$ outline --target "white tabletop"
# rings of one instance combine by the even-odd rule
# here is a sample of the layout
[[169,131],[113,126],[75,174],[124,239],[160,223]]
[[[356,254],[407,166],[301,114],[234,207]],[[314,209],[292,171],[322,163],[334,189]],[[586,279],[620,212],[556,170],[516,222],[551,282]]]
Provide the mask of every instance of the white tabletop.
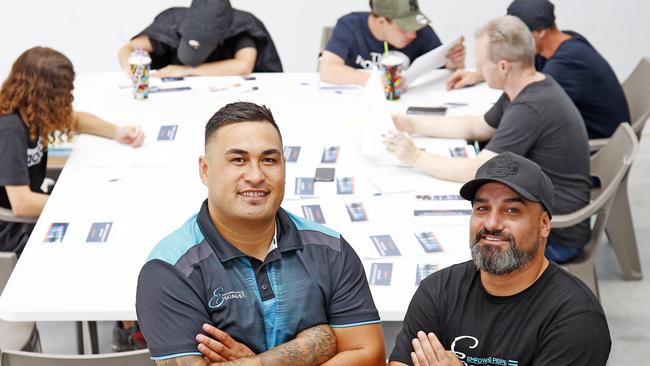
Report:
[[[142,149],[135,149],[93,136],[79,135],[70,157],[15,269],[0,298],[0,318],[7,320],[56,321],[135,319],[135,296],[138,272],[154,245],[198,210],[207,193],[198,176],[198,157],[202,154],[204,125],[213,113],[228,102],[243,100],[266,104],[271,109],[283,135],[285,146],[301,146],[300,158],[287,166],[287,192],[283,207],[302,216],[302,205],[321,205],[328,226],[342,233],[362,258],[367,276],[386,274],[386,263],[393,263],[389,286],[384,279],[370,286],[382,320],[401,320],[416,288],[416,267],[429,264],[425,269],[441,268],[468,259],[468,215],[414,216],[414,210],[470,210],[467,202],[455,200],[416,200],[416,194],[457,195],[460,184],[439,181],[404,167],[377,164],[377,160],[362,154],[361,141],[369,119],[368,106],[360,89],[319,89],[318,74],[257,74],[255,80],[245,81],[238,77],[220,78],[213,77],[193,78],[178,82],[160,83],[161,87],[191,86],[192,90],[151,94],[147,101],[134,100],[129,89],[118,86],[128,81],[119,73],[80,74],[75,85],[75,109],[89,111],[118,124],[140,125],[148,137]],[[433,73],[430,81],[407,91],[399,102],[385,102],[391,111],[404,111],[408,105],[437,105],[445,103],[465,103],[469,105],[449,109],[448,114],[483,113],[500,94],[483,86],[448,93],[444,89],[445,70]],[[337,177],[355,177],[356,195],[337,195],[335,183],[318,183],[313,198],[295,193],[295,177],[313,177],[314,168],[325,165],[336,166]],[[390,234],[399,249],[400,256],[382,256],[369,237]],[[113,223],[106,243],[86,243],[91,224],[101,222]],[[463,142],[418,139],[418,144],[441,154],[448,154],[449,147],[462,146]],[[433,231],[442,249],[439,253],[426,253],[415,233]],[[46,243],[44,239],[52,223],[69,223],[62,243]],[[344,205],[363,202],[368,221],[352,222]],[[323,149],[329,146],[340,146],[339,159],[335,165],[319,163]],[[157,141],[160,125],[178,125],[175,141]],[[232,85],[241,85],[212,93],[208,88]]]

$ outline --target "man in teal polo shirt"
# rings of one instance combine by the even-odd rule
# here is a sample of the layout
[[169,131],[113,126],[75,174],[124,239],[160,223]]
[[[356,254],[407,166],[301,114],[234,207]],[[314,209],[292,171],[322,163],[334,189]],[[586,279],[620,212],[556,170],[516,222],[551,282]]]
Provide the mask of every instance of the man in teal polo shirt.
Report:
[[[218,358],[212,359],[225,364],[247,364],[256,365],[282,361],[286,364],[316,365],[329,361],[339,364],[382,365],[385,361],[382,330],[360,259],[339,233],[297,217],[280,208],[285,189],[285,165],[281,135],[270,111],[265,107],[243,101],[223,106],[208,122],[205,133],[206,153],[199,161],[200,178],[208,188],[208,197],[197,214],[190,218],[183,226],[161,241],[151,253],[139,276],[136,307],[141,327],[153,358],[160,365],[203,365],[208,363],[208,336],[201,334],[203,329],[209,331],[223,347],[217,349]],[[214,336],[214,327],[218,328],[219,336]]]

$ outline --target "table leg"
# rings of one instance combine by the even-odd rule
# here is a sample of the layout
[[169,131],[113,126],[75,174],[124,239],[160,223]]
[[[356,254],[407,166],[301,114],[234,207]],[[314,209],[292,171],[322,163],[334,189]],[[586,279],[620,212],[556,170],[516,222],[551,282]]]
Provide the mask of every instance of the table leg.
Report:
[[76,328],[77,348],[77,353],[81,355],[84,354],[84,345],[83,328],[83,324],[80,320],[74,323],[76,323]]
[[97,326],[97,322],[95,321],[89,321],[88,323],[89,337],[91,345],[91,350],[92,354],[98,354],[99,352],[98,339]]

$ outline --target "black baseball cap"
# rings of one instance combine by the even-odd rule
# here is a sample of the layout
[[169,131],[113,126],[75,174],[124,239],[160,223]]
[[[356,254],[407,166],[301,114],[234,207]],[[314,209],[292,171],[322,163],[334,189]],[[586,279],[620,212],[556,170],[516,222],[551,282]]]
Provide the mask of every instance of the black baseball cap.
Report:
[[177,58],[185,65],[196,66],[206,61],[209,56],[225,38],[231,26],[234,13],[229,0],[193,0],[185,16],[179,25],[178,31],[181,36],[177,51]]
[[515,16],[521,19],[526,25],[532,31],[548,28],[555,22],[554,6],[549,0],[514,0],[509,6],[507,10],[507,15]]
[[549,177],[544,173],[539,165],[534,162],[519,155],[509,152],[504,152],[492,158],[479,167],[477,171],[474,179],[464,184],[460,190],[460,195],[465,199],[473,202],[476,194],[480,187],[487,183],[496,182],[506,185],[527,200],[541,203],[550,216],[552,208],[554,193],[554,187]]

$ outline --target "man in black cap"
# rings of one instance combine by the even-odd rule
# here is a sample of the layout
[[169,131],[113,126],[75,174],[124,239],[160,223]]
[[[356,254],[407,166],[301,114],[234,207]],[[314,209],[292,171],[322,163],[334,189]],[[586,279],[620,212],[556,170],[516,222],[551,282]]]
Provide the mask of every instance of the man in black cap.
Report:
[[[353,12],[338,19],[331,38],[323,51],[319,67],[320,76],[323,81],[338,84],[351,84],[366,85],[369,74],[359,69],[369,69],[375,65],[379,65],[380,59],[385,50],[383,45],[387,43],[392,53],[401,59],[405,68],[418,57],[441,45],[441,41],[429,25],[431,21],[420,11],[417,0],[369,0],[371,12]],[[454,70],[464,67],[465,48],[462,41],[448,52],[446,68]]]
[[593,293],[581,281],[544,257],[544,248],[550,232],[554,190],[550,179],[537,164],[516,154],[505,152],[489,160],[479,168],[474,179],[466,183],[459,191],[462,197],[472,202],[472,214],[470,224],[470,243],[472,260],[440,270],[422,281],[410,304],[391,356],[391,366],[406,364],[423,365],[555,365],[605,365],[612,345],[604,313]]
[[[535,41],[537,53],[535,63],[537,70],[553,77],[563,88],[571,98],[582,115],[590,139],[605,138],[610,137],[621,122],[630,122],[629,108],[622,88],[614,72],[608,63],[583,36],[575,32],[559,30],[555,22],[554,6],[549,0],[514,0],[507,10],[507,14],[519,17],[529,27]],[[477,72],[459,70],[448,80],[448,88],[455,89],[475,84],[483,80],[483,76]]]
[[194,0],[189,8],[176,7],[165,10],[157,16],[152,24],[128,42],[119,52],[120,63],[125,72],[130,73],[128,58],[133,51],[139,49],[149,53],[152,60],[151,68],[157,70],[158,77],[180,77],[198,75],[246,75],[252,72],[281,72],[282,68],[280,60],[270,35],[261,21],[252,14],[232,8],[228,0]]

